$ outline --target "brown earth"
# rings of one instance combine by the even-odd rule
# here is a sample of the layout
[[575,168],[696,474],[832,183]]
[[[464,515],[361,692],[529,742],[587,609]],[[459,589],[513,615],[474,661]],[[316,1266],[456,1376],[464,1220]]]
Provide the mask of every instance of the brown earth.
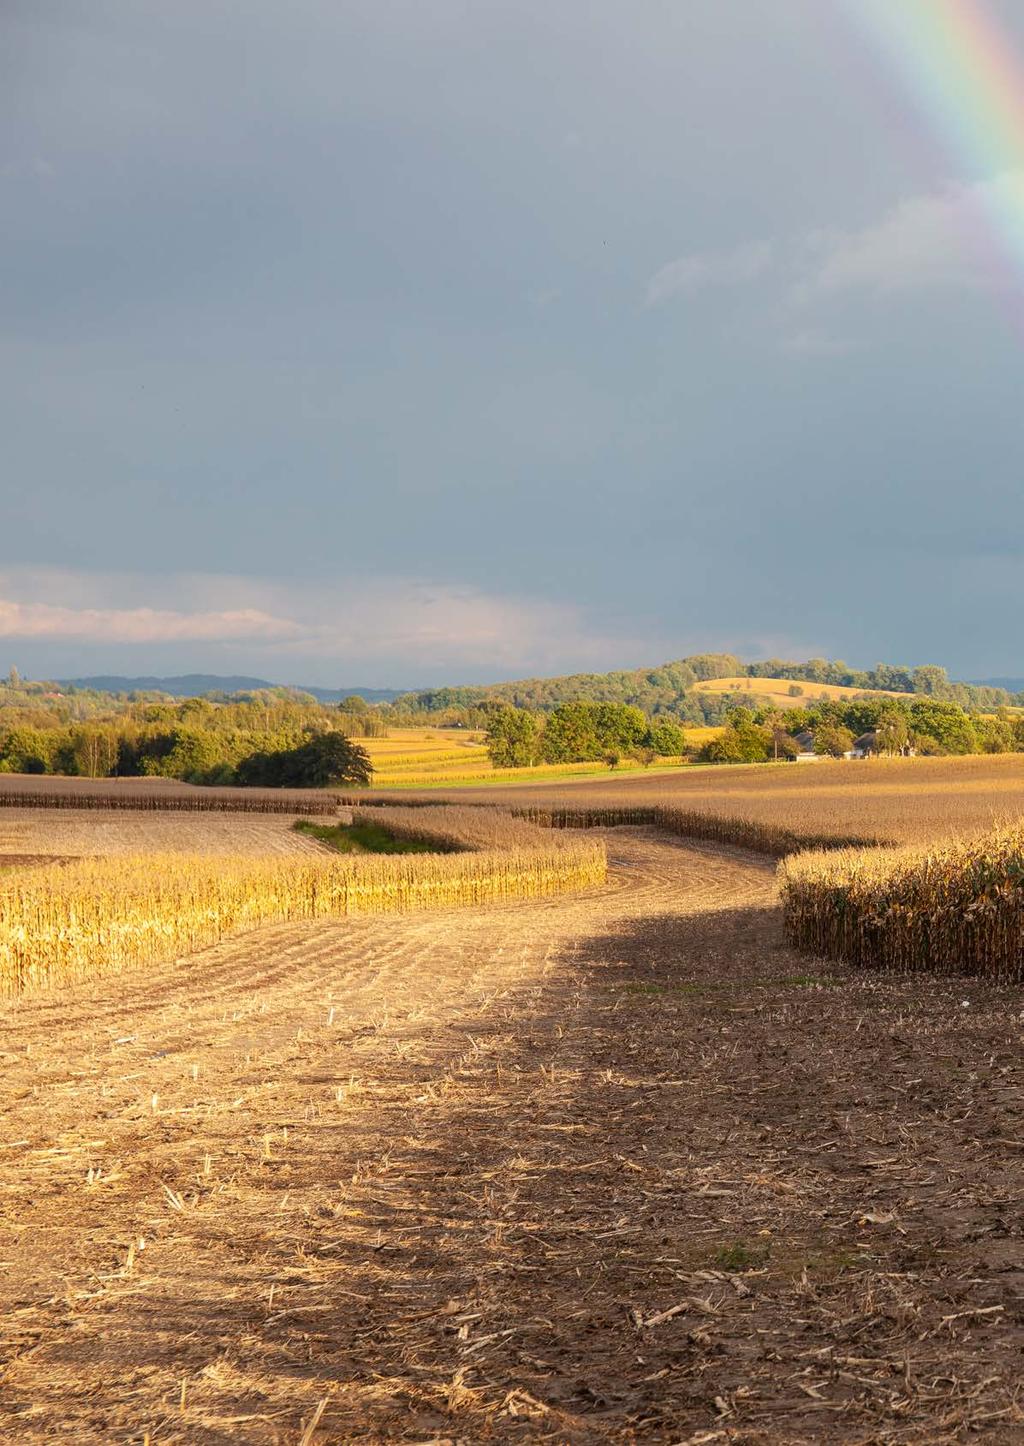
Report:
[[0,1439],[14,1441],[233,1443],[489,1441],[759,1443],[1024,1441],[1021,1218],[1024,1154],[1021,992],[958,979],[869,977],[792,954],[780,938],[771,864],[751,856],[621,829],[608,834],[613,878],[605,890],[481,910],[276,927],[160,970],[3,1007],[0,1052],[7,1106],[0,1143]]

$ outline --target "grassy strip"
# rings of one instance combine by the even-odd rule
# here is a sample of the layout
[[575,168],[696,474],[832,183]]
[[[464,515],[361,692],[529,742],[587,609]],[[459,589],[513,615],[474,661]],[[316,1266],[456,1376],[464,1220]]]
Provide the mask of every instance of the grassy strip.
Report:
[[307,820],[300,820],[294,826],[295,831],[317,839],[338,852],[348,854],[376,853],[381,854],[404,854],[446,851],[439,844],[420,839],[398,837],[376,822],[365,822],[349,825],[325,825],[315,824]]
[[669,763],[655,763],[648,767],[619,767],[612,769],[602,763],[495,770],[449,776],[424,768],[425,777],[421,779],[390,775],[386,759],[382,759],[379,767],[375,768],[374,788],[392,790],[421,790],[459,788],[511,787],[518,784],[555,783],[577,780],[584,782],[597,778],[620,779],[648,777],[668,773],[691,772],[696,767],[721,767],[721,765],[700,765]]

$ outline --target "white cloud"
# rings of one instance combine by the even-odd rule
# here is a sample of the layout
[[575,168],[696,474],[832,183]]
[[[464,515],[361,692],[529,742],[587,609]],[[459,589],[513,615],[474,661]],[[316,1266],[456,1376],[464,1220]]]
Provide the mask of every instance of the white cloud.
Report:
[[855,231],[830,230],[809,237],[805,246],[811,262],[801,290],[804,297],[856,290],[891,292],[930,288],[973,287],[991,284],[995,268],[986,234],[1004,211],[1018,213],[1024,198],[1024,173],[1009,173],[989,181],[950,187],[943,192],[906,198],[873,224]]
[[[831,228],[776,242],[753,240],[726,251],[687,254],[661,268],[648,282],[646,300],[648,307],[709,287],[740,286],[774,272],[792,304],[803,308],[829,298],[864,292],[883,294],[942,289],[976,289],[998,284],[1001,275],[996,236],[1006,226],[1016,226],[1024,201],[1024,170],[973,184],[950,185],[942,191],[904,198],[871,224],[855,229]],[[834,355],[850,349],[846,343],[816,328],[796,322],[782,340],[783,350],[800,355]]]
[[650,280],[647,287],[646,302],[648,306],[658,305],[678,295],[716,286],[742,285],[754,280],[768,271],[773,261],[774,249],[770,242],[750,241],[727,251],[696,253],[682,256],[662,267]]
[[83,648],[100,645],[177,645],[212,646],[263,658],[269,671],[297,675],[304,666],[362,664],[430,672],[437,676],[486,668],[496,678],[534,672],[624,666],[632,659],[654,662],[671,655],[680,640],[596,627],[580,606],[540,598],[497,594],[469,585],[404,577],[352,577],[316,583],[202,574],[146,576],[53,569],[16,568],[0,571],[0,638],[69,643]]
[[151,643],[256,640],[268,642],[297,633],[296,625],[253,608],[214,612],[186,612],[149,608],[99,608],[57,606],[41,602],[21,602],[0,596],[0,638],[81,640],[96,643]]

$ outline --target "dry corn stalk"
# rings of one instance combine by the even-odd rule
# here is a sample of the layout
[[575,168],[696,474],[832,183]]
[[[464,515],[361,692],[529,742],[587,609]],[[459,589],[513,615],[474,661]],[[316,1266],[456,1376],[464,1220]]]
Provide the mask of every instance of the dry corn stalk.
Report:
[[[398,855],[286,855],[230,858],[182,854],[154,854],[85,859],[46,868],[10,870],[0,886],[0,993],[14,995],[30,989],[60,985],[190,953],[267,922],[425,908],[438,908],[546,894],[597,884],[605,877],[606,862],[603,842],[547,833],[495,811],[443,809],[416,811],[417,836],[435,839],[452,853]],[[387,825],[399,831],[410,822],[398,817]]]
[[939,848],[910,847],[795,855],[779,867],[786,932],[796,947],[856,964],[904,970],[939,970],[1016,980],[1024,976],[1024,827],[1016,825]]

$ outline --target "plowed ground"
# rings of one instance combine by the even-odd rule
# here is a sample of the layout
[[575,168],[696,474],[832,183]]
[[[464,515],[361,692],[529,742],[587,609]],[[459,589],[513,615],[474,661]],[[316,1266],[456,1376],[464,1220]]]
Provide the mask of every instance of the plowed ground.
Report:
[[1016,1393],[1021,1357],[1022,1074],[1018,1048],[1020,992],[954,980],[869,978],[793,955],[781,944],[770,863],[622,829],[609,834],[613,883],[602,891],[491,909],[272,928],[169,968],[3,1009],[0,1050],[7,1106],[0,1152],[0,1439],[14,1441],[236,1443],[391,1441],[928,1442],[1024,1440]]

